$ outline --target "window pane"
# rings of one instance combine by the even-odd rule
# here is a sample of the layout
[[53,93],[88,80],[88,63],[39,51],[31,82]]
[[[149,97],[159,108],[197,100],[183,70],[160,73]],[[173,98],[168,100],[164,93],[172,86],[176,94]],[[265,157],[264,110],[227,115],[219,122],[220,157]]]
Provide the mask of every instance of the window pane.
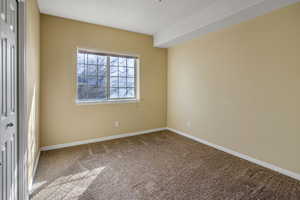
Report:
[[118,77],[111,77],[110,80],[110,87],[118,87]]
[[88,64],[97,64],[97,58],[98,56],[94,54],[89,54],[88,57]]
[[135,87],[135,79],[133,78],[127,78],[127,87]]
[[110,67],[110,76],[118,76],[118,67]]
[[134,66],[135,61],[134,63],[135,59],[131,58],[128,58],[130,59],[127,59],[127,66],[130,67],[134,67]]
[[[135,67],[135,58],[128,58],[120,56],[109,56],[98,54],[86,52],[80,52],[77,56],[77,80],[78,96],[77,94],[79,100],[87,101],[111,99],[128,98],[134,98],[136,94],[135,93],[135,80],[136,76]],[[107,96],[108,92],[111,96]],[[107,62],[109,58],[109,64]],[[108,79],[111,82],[107,82]],[[109,71],[111,73],[106,73]],[[106,91],[109,89],[109,92]]]
[[106,98],[105,89],[106,88],[98,87],[89,87],[87,88],[88,92],[87,91],[88,95],[88,99],[91,100],[99,100],[104,99]]
[[77,58],[77,62],[78,64],[82,64],[85,62],[85,58],[84,60],[86,54],[82,53],[78,53]]
[[97,66],[95,65],[89,65],[88,68],[88,75],[91,76],[97,76]]
[[126,87],[126,78],[124,78],[120,77],[119,80],[119,87]]
[[84,64],[80,64],[78,65],[77,66],[77,74],[84,74],[85,70],[85,65]]
[[101,76],[99,77],[98,78],[98,87],[105,88],[106,86],[106,77],[105,76]]
[[98,65],[107,65],[107,56],[98,56]]
[[127,96],[128,98],[132,98],[135,97],[135,92],[134,88],[127,88]]
[[126,64],[126,58],[124,58],[120,57],[119,60],[119,66],[124,66],[125,68]]
[[134,77],[135,75],[135,69],[133,68],[127,68],[127,76],[130,77]]
[[82,100],[87,99],[87,93],[86,86],[84,85],[78,85],[78,94],[77,94],[78,96],[78,100]]
[[119,67],[119,76],[124,77],[126,77],[126,67]]
[[85,82],[85,66],[83,65],[78,65],[77,70],[77,79],[79,84],[84,84]]
[[101,76],[106,76],[106,66],[98,66],[98,75]]
[[127,92],[126,88],[120,88],[119,91],[119,97],[122,98],[126,98],[127,96]]
[[89,77],[87,78],[88,84],[88,86],[92,86],[96,87],[97,85],[97,78],[95,77]]
[[110,98],[118,98],[119,97],[118,94],[118,88],[110,88]]
[[118,57],[112,57],[111,55],[110,60],[110,65],[113,66],[118,66]]

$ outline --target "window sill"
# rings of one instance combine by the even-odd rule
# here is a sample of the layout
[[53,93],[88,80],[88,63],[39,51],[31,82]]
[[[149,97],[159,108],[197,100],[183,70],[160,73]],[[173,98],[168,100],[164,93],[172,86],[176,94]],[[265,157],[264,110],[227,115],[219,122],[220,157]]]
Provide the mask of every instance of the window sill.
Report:
[[81,105],[85,105],[102,104],[121,104],[134,103],[138,103],[141,101],[137,99],[123,99],[121,100],[107,100],[91,101],[82,101],[76,100],[76,104]]

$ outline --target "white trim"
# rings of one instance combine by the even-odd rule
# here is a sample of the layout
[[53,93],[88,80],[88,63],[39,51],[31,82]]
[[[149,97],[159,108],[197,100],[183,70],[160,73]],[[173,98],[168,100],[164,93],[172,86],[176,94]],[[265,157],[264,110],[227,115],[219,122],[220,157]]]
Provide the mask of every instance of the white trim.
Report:
[[78,105],[87,105],[104,104],[123,104],[140,103],[140,100],[138,99],[126,99],[110,100],[97,100],[93,101],[91,100],[85,101],[81,101],[77,99],[76,98],[75,103]]
[[94,53],[97,53],[102,54],[100,53],[107,54],[111,54],[113,56],[118,56],[122,57],[120,56],[134,57],[139,60],[140,56],[139,54],[131,53],[124,53],[116,52],[108,51],[101,49],[93,48],[89,48],[81,47],[77,46],[77,51],[83,50],[81,51],[86,51]]
[[34,191],[32,190],[33,188],[33,183],[36,173],[40,157],[41,152],[39,149],[38,154],[36,157],[33,170],[32,176],[33,176],[30,184],[29,185],[29,194],[30,194]]
[[39,161],[41,152],[39,149],[38,153],[37,157],[36,157],[34,166],[33,171],[33,180],[35,177],[36,173]]
[[139,135],[152,133],[154,132],[166,130],[166,128],[155,128],[157,129],[153,129],[136,132],[131,133],[127,133],[116,135],[103,137],[80,141],[70,143],[60,144],[56,145],[48,146],[41,147],[41,151],[45,151],[57,149],[61,149],[62,148],[76,146],[86,144],[94,143],[99,142],[116,139],[128,137]]
[[171,131],[178,134],[196,141],[203,144],[210,146],[214,148],[230,154],[240,158],[251,162],[264,167],[272,170],[277,172],[295,179],[300,180],[300,174],[284,169],[281,168],[269,163],[262,161],[256,159],[249,156],[232,150],[218,145],[214,144],[202,139],[200,139],[194,136],[192,136],[188,134],[181,131],[170,128],[167,128],[167,130]]
[[28,125],[27,92],[27,71],[26,53],[27,20],[27,1],[21,0],[18,4],[18,91],[17,89],[18,95],[18,155],[18,181],[17,186],[18,184],[18,200],[29,200],[28,187],[28,172],[27,168],[28,164],[28,158],[27,160],[28,155],[27,151],[28,143]]

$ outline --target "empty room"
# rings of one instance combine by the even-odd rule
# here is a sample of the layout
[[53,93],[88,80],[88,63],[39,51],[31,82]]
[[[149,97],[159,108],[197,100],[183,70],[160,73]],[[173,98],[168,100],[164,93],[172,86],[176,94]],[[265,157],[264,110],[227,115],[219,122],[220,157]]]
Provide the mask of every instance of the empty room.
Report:
[[0,160],[0,200],[300,200],[300,10],[300,0],[91,0],[0,0]]

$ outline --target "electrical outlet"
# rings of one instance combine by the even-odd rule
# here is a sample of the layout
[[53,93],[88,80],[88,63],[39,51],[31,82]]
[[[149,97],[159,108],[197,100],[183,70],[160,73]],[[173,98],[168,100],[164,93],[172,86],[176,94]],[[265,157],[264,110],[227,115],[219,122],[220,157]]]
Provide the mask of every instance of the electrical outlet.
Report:
[[188,121],[187,120],[186,125],[188,128],[191,128],[191,123],[192,122]]
[[115,127],[119,127],[120,126],[120,122],[119,121],[115,121],[114,124]]

